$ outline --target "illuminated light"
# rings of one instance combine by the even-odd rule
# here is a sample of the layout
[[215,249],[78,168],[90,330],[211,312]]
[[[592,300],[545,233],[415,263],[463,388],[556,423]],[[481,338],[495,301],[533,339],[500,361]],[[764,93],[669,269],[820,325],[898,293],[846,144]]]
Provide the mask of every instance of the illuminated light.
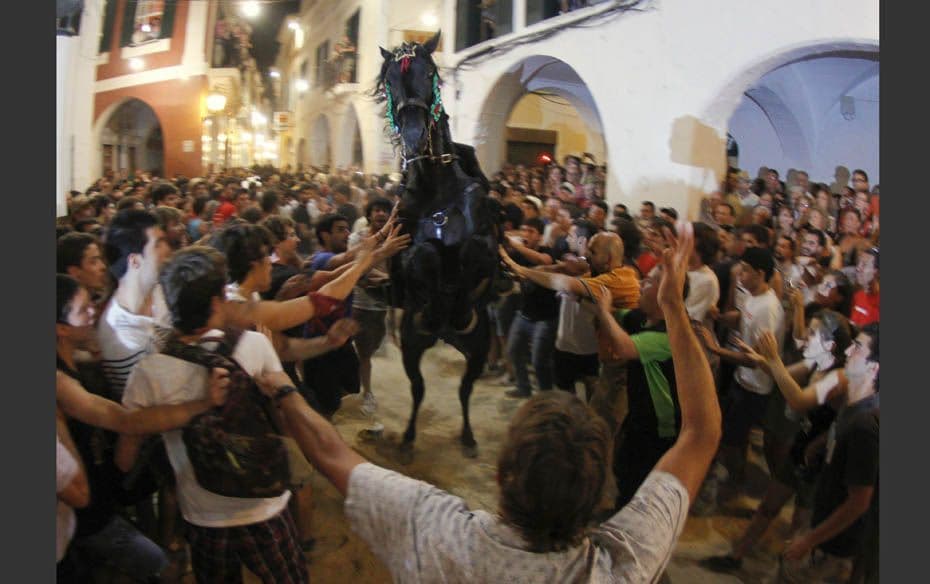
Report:
[[211,119],[207,119],[204,121],[204,125],[208,127],[212,126],[212,122],[213,123]]
[[226,96],[219,93],[212,93],[207,96],[206,102],[207,108],[210,112],[216,113],[224,110],[226,105]]
[[219,142],[225,142],[227,138],[226,134],[224,133],[220,133],[217,138]]
[[213,139],[208,135],[203,135],[202,137],[202,141],[205,142],[209,142]]
[[252,135],[248,132],[241,132],[241,137],[243,141],[248,141],[252,139]]
[[151,27],[148,23],[141,25],[141,31],[146,33],[151,32]]
[[257,111],[253,111],[251,115],[251,120],[253,125],[264,125],[267,121],[267,117]]
[[241,10],[244,16],[249,18],[253,18],[258,16],[261,10],[259,2],[255,1],[246,1],[241,4]]
[[291,20],[288,24],[288,28],[294,31],[297,31],[300,27],[299,23],[295,20]]
[[438,23],[438,18],[434,12],[429,11],[424,13],[421,17],[421,23],[425,26],[430,28],[435,27]]
[[139,71],[144,68],[144,61],[139,58],[133,58],[129,60],[129,66],[131,70]]
[[306,80],[302,79],[298,79],[296,82],[296,88],[300,93],[306,92],[309,88],[309,84]]
[[272,78],[280,78],[280,72],[279,72],[276,70],[272,70],[269,72],[269,76]]

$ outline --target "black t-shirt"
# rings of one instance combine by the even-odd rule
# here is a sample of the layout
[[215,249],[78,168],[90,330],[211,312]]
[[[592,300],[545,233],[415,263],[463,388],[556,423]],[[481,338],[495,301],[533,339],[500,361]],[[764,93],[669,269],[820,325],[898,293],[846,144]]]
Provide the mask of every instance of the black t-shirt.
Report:
[[719,285],[720,295],[717,304],[718,309],[723,312],[727,301],[731,283],[731,272],[736,260],[732,259],[726,259],[715,264],[712,269],[717,277]]
[[273,300],[285,282],[290,278],[299,273],[297,269],[285,264],[274,263],[272,266],[271,285],[268,291],[261,293],[261,297],[265,300]]
[[[831,431],[835,432],[835,440],[828,440],[827,463],[820,476],[815,493],[812,521],[814,527],[828,518],[848,497],[849,487],[864,486],[875,486],[871,504],[875,505],[878,498],[879,472],[879,409],[877,395],[846,408],[838,414],[834,427]],[[819,546],[823,551],[839,557],[849,557],[857,553],[860,542],[864,534],[865,514],[837,536]]]
[[[312,225],[311,219],[308,211],[306,205],[302,203],[297,206],[292,212],[291,217],[295,223],[300,224],[305,226],[307,233],[311,233]],[[311,237],[297,231],[300,236],[300,242],[298,245],[298,251],[300,254],[307,255],[311,253],[313,244]]]
[[[559,302],[554,291],[548,289],[531,282],[528,278],[520,281],[521,291],[520,312],[526,318],[532,321],[549,320],[558,318],[559,308]],[[519,252],[513,251],[512,256],[515,262],[523,266],[532,267],[538,266],[524,257]],[[540,246],[536,251],[550,256],[555,259],[551,249],[545,246]]]
[[[629,360],[627,366],[628,412],[623,424],[625,431],[632,432],[653,438],[659,438],[658,421],[655,403],[647,376],[646,367],[639,359]],[[646,314],[638,309],[634,309],[624,315],[621,326],[631,336],[640,333],[648,332],[667,333],[665,321],[646,327]],[[677,433],[681,425],[681,412],[677,392],[673,363],[670,354],[668,359],[650,365],[651,368],[657,365],[665,379],[674,409],[674,426]]]

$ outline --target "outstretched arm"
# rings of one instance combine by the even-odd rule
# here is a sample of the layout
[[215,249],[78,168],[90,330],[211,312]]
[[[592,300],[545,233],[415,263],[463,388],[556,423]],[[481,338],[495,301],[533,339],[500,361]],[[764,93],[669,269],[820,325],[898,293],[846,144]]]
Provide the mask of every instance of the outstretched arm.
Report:
[[680,232],[680,240],[676,241],[666,228],[665,233],[669,246],[663,253],[662,261],[664,268],[658,294],[658,300],[665,316],[674,368],[681,413],[681,430],[675,443],[658,462],[655,468],[675,475],[687,489],[691,502],[695,499],[719,444],[721,433],[721,416],[710,366],[695,334],[684,305],[683,290],[693,243],[693,228],[686,222]]
[[578,279],[567,275],[520,266],[507,253],[505,249],[501,246],[499,252],[502,258],[510,270],[516,275],[521,278],[527,279],[545,288],[556,291],[568,292],[580,297],[587,297],[587,291]]
[[280,398],[275,397],[280,389],[291,386],[291,381],[284,372],[265,373],[255,379],[259,387],[277,402],[289,434],[295,439],[305,456],[339,491],[343,496],[347,496],[349,478],[353,469],[367,460],[348,446],[334,426],[310,408],[302,396],[294,390]]
[[88,392],[78,381],[59,371],[56,377],[56,399],[60,408],[67,416],[77,419],[86,424],[124,434],[148,434],[170,430],[186,425],[193,417],[225,402],[228,384],[228,372],[223,369],[214,369],[211,375],[208,398],[172,405],[153,406],[136,410],[130,410],[115,402]]
[[599,326],[603,328],[607,333],[615,353],[623,360],[639,360],[639,352],[631,337],[617,322],[612,312],[612,302],[610,293],[604,286],[600,286],[601,292],[597,297],[597,315]]

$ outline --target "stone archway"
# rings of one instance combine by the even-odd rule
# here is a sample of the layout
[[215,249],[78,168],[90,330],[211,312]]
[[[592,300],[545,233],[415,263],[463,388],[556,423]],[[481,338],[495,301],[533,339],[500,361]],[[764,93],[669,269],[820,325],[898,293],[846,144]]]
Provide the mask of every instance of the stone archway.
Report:
[[101,175],[109,170],[117,172],[124,171],[130,176],[137,170],[156,171],[160,176],[164,175],[165,154],[163,129],[155,110],[145,102],[137,98],[131,97],[112,104],[98,118],[94,127],[94,133],[97,156],[95,166]]
[[[569,154],[593,153],[598,161],[607,161],[607,150],[601,118],[593,97],[586,84],[572,66],[557,58],[546,55],[535,55],[523,59],[511,66],[490,88],[479,113],[475,133],[475,144],[479,160],[486,173],[494,173],[508,157],[508,127],[511,138],[519,136],[519,129],[552,132],[557,157],[560,159]],[[569,119],[557,120],[558,116],[545,111],[546,100],[563,110]],[[513,120],[515,110],[521,115],[528,113],[523,120]],[[523,111],[531,110],[539,114],[537,124],[533,123],[534,114]],[[524,134],[529,143],[534,142],[529,134]],[[516,122],[513,128],[508,125],[511,121]]]
[[[834,41],[789,48],[749,65],[725,84],[705,110],[702,119],[707,125],[728,131],[740,144],[740,166],[754,175],[758,166],[771,165],[783,175],[788,168],[801,168],[809,171],[811,180],[825,181],[831,178],[836,164],[859,164],[878,174],[878,109],[879,45],[877,41]],[[862,105],[862,113],[856,124],[846,124],[841,115],[841,101],[846,95]],[[873,138],[874,148],[867,152],[843,147],[843,143],[863,132]],[[726,161],[725,152],[714,152],[714,165],[718,178],[725,175]],[[692,148],[702,148],[696,142]],[[704,185],[708,190],[715,185]]]
[[337,168],[346,168],[350,166],[357,166],[364,169],[364,146],[360,130],[360,122],[355,104],[350,102],[346,106],[342,121],[342,127],[337,146],[337,153],[334,162]]

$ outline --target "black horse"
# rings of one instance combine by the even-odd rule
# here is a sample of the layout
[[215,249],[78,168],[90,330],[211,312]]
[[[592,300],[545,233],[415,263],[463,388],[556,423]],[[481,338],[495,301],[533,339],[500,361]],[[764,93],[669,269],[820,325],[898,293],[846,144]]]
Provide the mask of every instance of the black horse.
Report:
[[441,101],[439,72],[431,56],[439,41],[439,33],[424,44],[406,43],[392,52],[381,49],[384,60],[374,93],[386,105],[387,131],[402,154],[403,188],[398,217],[413,240],[413,245],[393,260],[392,269],[393,305],[404,309],[401,325],[401,347],[405,371],[411,382],[413,409],[403,440],[403,447],[413,448],[417,413],[426,391],[419,364],[423,353],[441,339],[465,355],[467,366],[458,392],[463,414],[461,441],[467,455],[475,455],[477,446],[470,426],[468,404],[473,385],[485,366],[490,342],[489,324],[486,306],[493,293],[491,284],[498,270],[497,245],[501,234],[500,205],[488,195],[489,185],[478,164],[473,147],[452,142],[446,113]]

